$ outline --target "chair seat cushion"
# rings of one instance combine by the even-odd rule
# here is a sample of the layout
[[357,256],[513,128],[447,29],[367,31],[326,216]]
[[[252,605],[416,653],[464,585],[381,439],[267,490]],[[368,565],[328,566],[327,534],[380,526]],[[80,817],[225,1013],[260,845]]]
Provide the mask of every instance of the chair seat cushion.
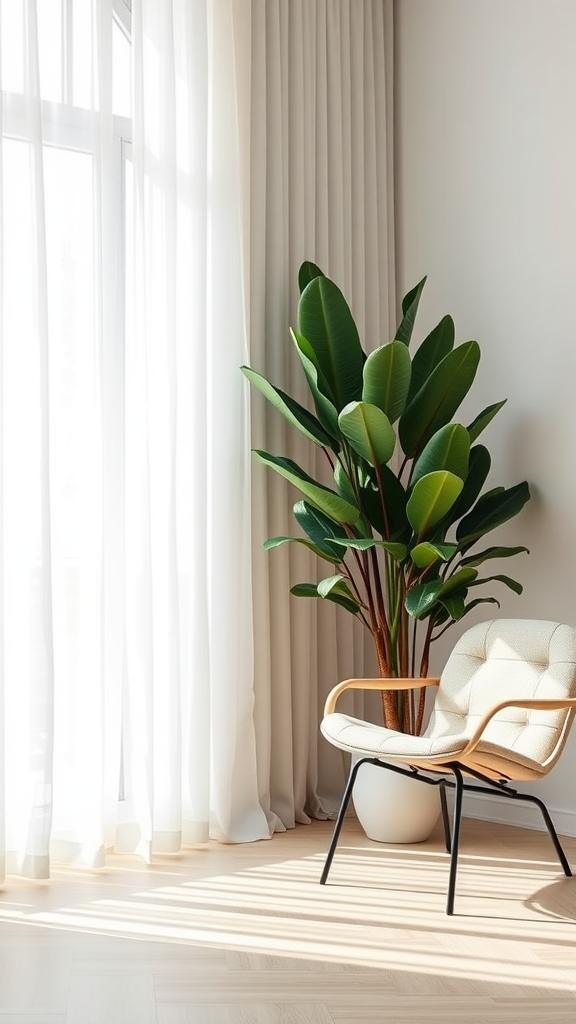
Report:
[[[471,736],[464,733],[432,737],[402,734],[378,725],[336,712],[326,716],[321,723],[321,731],[329,741],[343,750],[362,755],[385,759],[389,758],[415,765],[419,763],[443,765],[451,761],[458,761]],[[474,752],[474,763],[482,762],[482,754],[487,755],[489,760],[511,767],[505,774],[512,779],[542,774],[541,764],[515,751],[492,742],[484,741],[479,743]]]

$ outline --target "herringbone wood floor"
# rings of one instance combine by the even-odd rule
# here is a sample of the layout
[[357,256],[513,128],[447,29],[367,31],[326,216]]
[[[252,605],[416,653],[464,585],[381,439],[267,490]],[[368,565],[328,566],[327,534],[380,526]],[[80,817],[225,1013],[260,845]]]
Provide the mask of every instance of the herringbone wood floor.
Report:
[[[438,827],[429,843],[408,847],[381,846],[366,839],[354,820],[346,824],[327,887],[319,887],[318,879],[333,825],[319,821],[276,836],[269,842],[188,850],[179,856],[157,858],[152,868],[131,857],[112,856],[103,872],[56,870],[51,882],[34,884],[10,877],[0,895],[0,1024],[391,1024],[525,1024],[563,1021],[576,1024],[576,879],[564,879],[546,834],[468,819],[463,822],[462,854],[455,917],[444,916],[447,863]],[[567,839],[564,846],[576,869],[576,839]]]

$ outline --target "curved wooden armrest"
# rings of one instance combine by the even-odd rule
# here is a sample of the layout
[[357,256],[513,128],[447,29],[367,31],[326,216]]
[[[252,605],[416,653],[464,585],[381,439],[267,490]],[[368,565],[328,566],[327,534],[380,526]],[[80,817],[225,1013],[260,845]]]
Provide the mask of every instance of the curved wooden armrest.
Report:
[[438,686],[440,679],[434,677],[420,678],[410,677],[408,678],[378,678],[372,679],[368,678],[348,679],[337,684],[330,692],[326,700],[324,711],[324,717],[333,712],[337,701],[341,693],[347,689],[384,690],[394,691],[401,690],[417,689],[432,685]]
[[475,749],[478,744],[489,721],[500,711],[508,707],[524,708],[531,710],[557,710],[571,708],[576,708],[576,698],[565,698],[563,699],[512,699],[495,704],[482,718],[467,745],[459,756],[459,760],[463,759]]

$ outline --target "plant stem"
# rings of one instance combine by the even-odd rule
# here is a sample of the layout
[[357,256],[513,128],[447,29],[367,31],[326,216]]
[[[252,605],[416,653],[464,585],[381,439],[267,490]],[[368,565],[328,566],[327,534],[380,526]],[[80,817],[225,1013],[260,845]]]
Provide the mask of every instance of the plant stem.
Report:
[[414,735],[419,736],[421,732],[422,728],[425,705],[426,693],[425,689],[421,688],[419,693],[418,708],[415,726]]
[[[402,651],[402,617],[404,596],[403,579],[401,574],[390,574],[394,584],[392,594],[393,604],[391,610],[391,615],[393,607],[393,616],[390,631],[390,641],[391,657],[394,661],[394,666],[395,672],[399,675],[403,674],[402,667],[400,660],[400,655]],[[407,672],[407,666],[404,667]]]
[[390,529],[388,517],[388,513],[383,493],[381,476],[379,466],[374,466],[376,477],[381,508],[385,530],[385,537],[388,541],[390,538]]
[[438,633],[433,637],[431,637],[431,642],[433,642],[440,638],[451,626],[453,623],[451,619],[439,633]]
[[330,465],[332,472],[334,472],[335,466],[334,462],[330,453],[327,448],[323,446],[322,449]]
[[[428,675],[429,667],[429,663],[430,645],[432,640],[433,620],[430,618],[427,628],[423,649],[420,667],[420,677],[424,678]],[[424,714],[426,693],[424,689],[420,689],[418,708],[415,727],[415,735],[420,735],[422,727]]]
[[[383,721],[386,727],[398,731],[402,730],[398,713],[398,707],[396,697],[398,692],[382,690],[381,694]],[[380,676],[384,679],[391,674],[386,663],[385,656],[382,645],[382,639],[380,635],[373,634],[374,638],[377,658]]]
[[386,660],[390,664],[389,627],[386,615],[379,568],[378,558],[376,548],[371,548],[370,553],[372,565],[372,573],[374,581],[380,626],[382,633],[382,637],[385,648]]
[[[358,585],[350,569],[345,562],[341,562],[341,569],[343,573],[348,580],[355,594],[362,609],[367,609],[366,603],[362,600],[362,596]],[[361,609],[357,614],[357,616],[368,630],[368,631],[372,632],[370,624],[363,611]]]
[[423,648],[420,667],[420,676],[425,678],[428,674],[429,664],[430,647],[432,639],[432,632],[434,624],[431,616],[428,622]]
[[410,456],[406,456],[403,462],[402,463],[398,473],[398,479],[400,479],[403,473],[406,466],[410,460]]
[[410,669],[410,673],[413,678],[415,676],[416,668],[416,643],[417,637],[416,620],[414,620],[412,632],[411,660]]

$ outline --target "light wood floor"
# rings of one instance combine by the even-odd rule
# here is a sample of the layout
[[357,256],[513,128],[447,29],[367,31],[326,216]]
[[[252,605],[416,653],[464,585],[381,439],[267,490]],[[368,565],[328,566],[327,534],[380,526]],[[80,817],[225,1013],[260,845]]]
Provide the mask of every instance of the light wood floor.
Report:
[[[0,893],[0,1024],[383,1024],[522,1024],[576,1021],[576,879],[564,879],[546,834],[467,819],[463,824],[462,853],[455,916],[447,919],[444,912],[447,865],[439,828],[428,843],[409,847],[382,846],[366,839],[354,821],[346,824],[327,887],[317,883],[333,825],[319,821],[276,836],[269,842],[185,851],[182,855],[158,857],[149,869],[133,857],[113,856],[102,872],[56,870],[50,883],[30,883],[10,877]],[[567,839],[564,847],[576,868],[576,839]]]

